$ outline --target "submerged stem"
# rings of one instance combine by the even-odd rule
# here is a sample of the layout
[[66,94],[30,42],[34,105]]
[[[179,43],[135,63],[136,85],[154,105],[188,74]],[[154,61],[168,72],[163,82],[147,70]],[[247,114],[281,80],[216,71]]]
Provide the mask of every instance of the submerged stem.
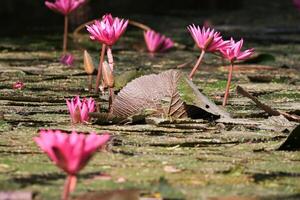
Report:
[[105,53],[106,47],[106,45],[104,44],[102,44],[102,48],[100,56],[100,60],[98,68],[98,72],[96,82],[95,92],[98,93],[99,91],[99,87],[102,76],[102,68],[104,60]]
[[231,62],[229,71],[227,84],[224,97],[223,102],[223,106],[226,106],[228,100],[230,87],[233,73],[233,62]]
[[63,54],[66,54],[67,50],[67,46],[68,40],[67,42],[68,38],[68,15],[65,15],[64,22],[64,30],[63,45]]
[[78,178],[74,175],[68,175],[66,179],[63,192],[62,196],[62,200],[68,200],[69,198],[70,193],[74,190],[76,185],[77,179]]
[[205,52],[206,51],[202,50],[201,54],[197,62],[194,67],[189,76],[190,79],[192,80],[196,72],[200,66],[201,63],[204,57],[205,53]]

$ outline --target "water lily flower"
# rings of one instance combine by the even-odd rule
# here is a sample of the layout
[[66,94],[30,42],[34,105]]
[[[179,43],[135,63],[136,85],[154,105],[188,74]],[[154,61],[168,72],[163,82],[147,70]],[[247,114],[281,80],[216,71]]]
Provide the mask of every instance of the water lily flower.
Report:
[[73,66],[74,62],[74,56],[71,54],[65,54],[67,55],[63,55],[60,59],[60,63],[61,63],[67,66]]
[[107,46],[111,46],[114,45],[125,31],[127,27],[128,23],[128,20],[118,18],[118,17],[113,18],[111,14],[107,14],[105,15],[104,15],[101,21],[97,20],[95,20],[94,24],[86,26],[87,30],[90,34],[90,38],[91,40],[106,44]]
[[46,1],[45,0],[45,5],[50,9],[56,12],[63,14],[65,17],[64,30],[63,49],[63,53],[65,54],[67,50],[67,44],[68,26],[68,16],[71,12],[75,10],[84,3],[85,3],[86,0],[54,0],[54,2]]
[[22,90],[25,86],[25,84],[23,82],[19,81],[17,81],[17,82],[13,84],[13,89],[16,90]]
[[228,41],[224,41],[221,36],[219,32],[217,32],[213,29],[203,27],[202,30],[199,26],[195,26],[194,24],[187,27],[188,30],[192,36],[199,49],[201,50],[201,54],[196,64],[190,74],[190,79],[192,79],[199,67],[203,59],[206,52],[214,52],[218,51],[222,48],[228,44]]
[[248,49],[244,51],[241,51],[241,50],[243,46],[243,39],[239,40],[241,41],[235,42],[232,37],[231,39],[228,44],[228,45],[220,49],[221,55],[222,53],[223,58],[227,59],[230,63],[230,67],[228,76],[228,80],[227,84],[224,98],[223,102],[223,106],[226,106],[229,94],[230,87],[232,78],[234,62],[237,61],[239,61],[247,59],[254,53],[254,49]]
[[49,1],[45,1],[45,5],[50,9],[56,12],[60,13],[64,15],[68,15],[69,14],[73,11],[75,10],[85,2],[85,0],[55,0],[53,3]]
[[149,30],[144,32],[144,37],[148,51],[152,53],[159,52],[163,52],[170,49],[170,48],[174,47],[174,42],[169,38],[163,35],[152,30]]
[[89,122],[90,119],[88,114],[95,111],[95,102],[93,98],[89,98],[89,99],[84,98],[81,100],[79,96],[75,96],[77,97],[70,99],[72,100],[66,100],[67,106],[69,110],[71,119],[73,123],[84,123]]
[[[97,20],[93,24],[89,26],[89,25],[86,26],[87,30],[90,34],[90,39],[94,41],[96,41],[102,43],[102,48],[98,70],[98,72],[96,82],[96,86],[95,91],[97,92],[99,91],[99,87],[102,76],[102,69],[104,60],[105,52],[106,48],[107,57],[109,66],[110,66],[110,71],[114,72],[114,61],[112,51],[112,45],[114,45],[122,35],[125,31],[128,25],[128,20],[117,18],[119,17],[114,17],[110,14],[107,14],[103,16],[101,21]],[[110,88],[110,99],[114,98],[113,97],[113,88]],[[112,103],[111,99],[109,102]]]
[[70,134],[65,133],[59,130],[41,130],[39,133],[39,137],[34,138],[35,141],[40,148],[46,153],[53,163],[61,169],[68,174],[63,194],[62,199],[68,199],[69,194],[75,187],[77,178],[76,176],[87,164],[95,152],[101,147],[107,143],[110,138],[109,134],[106,133],[102,135],[99,135],[93,132],[88,135],[82,133],[78,133],[74,131]]

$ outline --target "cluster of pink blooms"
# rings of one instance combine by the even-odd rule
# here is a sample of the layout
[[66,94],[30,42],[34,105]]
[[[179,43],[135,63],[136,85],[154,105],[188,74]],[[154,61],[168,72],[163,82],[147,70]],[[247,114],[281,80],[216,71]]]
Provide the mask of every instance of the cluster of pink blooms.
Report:
[[85,3],[86,0],[55,0],[54,3],[47,1],[45,3],[46,6],[50,9],[56,12],[58,12],[64,15],[67,15],[71,13],[71,12],[75,10],[84,3]]
[[229,40],[223,40],[221,34],[212,29],[203,27],[202,30],[199,26],[191,25],[187,27],[192,36],[199,49],[201,50],[201,54],[189,77],[192,79],[199,67],[206,52],[216,53],[220,53],[223,58],[228,60],[231,65],[229,71],[228,79],[225,93],[223,102],[223,106],[226,106],[232,77],[233,70],[233,66],[235,61],[239,61],[247,59],[254,53],[254,49],[249,49],[242,52],[243,43],[243,39],[237,42],[235,42],[232,38]]
[[93,98],[89,98],[89,99],[84,98],[81,100],[79,96],[75,96],[77,97],[70,99],[72,100],[66,100],[67,106],[68,107],[72,123],[76,124],[77,123],[86,123],[90,121],[89,114],[90,112],[94,112],[96,110],[95,106],[95,102]]
[[144,32],[144,37],[148,51],[152,53],[159,52],[164,52],[174,47],[174,42],[169,38],[163,35],[152,30],[149,30]]
[[243,44],[243,40],[242,38],[239,42],[235,42],[232,38],[229,40],[223,40],[223,39],[219,32],[217,32],[213,29],[203,27],[202,29],[198,26],[193,25],[189,25],[188,29],[197,45],[202,51],[209,52],[220,52],[224,58],[230,60],[228,61],[233,62],[236,60],[244,60],[248,58],[254,53],[254,49],[249,49],[245,51],[241,51]]

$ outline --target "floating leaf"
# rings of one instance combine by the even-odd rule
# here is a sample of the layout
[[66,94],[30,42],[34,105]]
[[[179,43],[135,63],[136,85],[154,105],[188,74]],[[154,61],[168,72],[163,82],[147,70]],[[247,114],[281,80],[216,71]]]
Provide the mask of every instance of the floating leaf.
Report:
[[112,106],[112,114],[118,117],[127,118],[147,109],[155,110],[152,115],[153,116],[174,119],[192,117],[207,118],[211,119],[212,118],[229,117],[229,114],[222,110],[201,93],[191,81],[179,71],[173,70],[168,70],[170,71],[163,72],[157,75],[155,74],[144,76],[134,80],[125,86],[119,93],[115,99]]
[[93,60],[89,53],[88,53],[86,49],[84,52],[84,68],[87,74],[93,74],[93,73],[95,69]]

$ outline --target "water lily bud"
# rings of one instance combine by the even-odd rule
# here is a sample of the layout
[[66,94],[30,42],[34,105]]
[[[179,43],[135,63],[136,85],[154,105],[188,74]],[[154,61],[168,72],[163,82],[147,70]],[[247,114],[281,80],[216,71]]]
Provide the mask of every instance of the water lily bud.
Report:
[[113,72],[110,67],[108,63],[106,62],[104,62],[103,65],[102,70],[103,78],[105,85],[106,85],[110,88],[113,88],[114,86],[114,77]]
[[95,69],[93,61],[91,56],[90,55],[87,51],[86,49],[84,52],[84,68],[87,74],[91,74],[89,75],[93,74],[93,73]]

